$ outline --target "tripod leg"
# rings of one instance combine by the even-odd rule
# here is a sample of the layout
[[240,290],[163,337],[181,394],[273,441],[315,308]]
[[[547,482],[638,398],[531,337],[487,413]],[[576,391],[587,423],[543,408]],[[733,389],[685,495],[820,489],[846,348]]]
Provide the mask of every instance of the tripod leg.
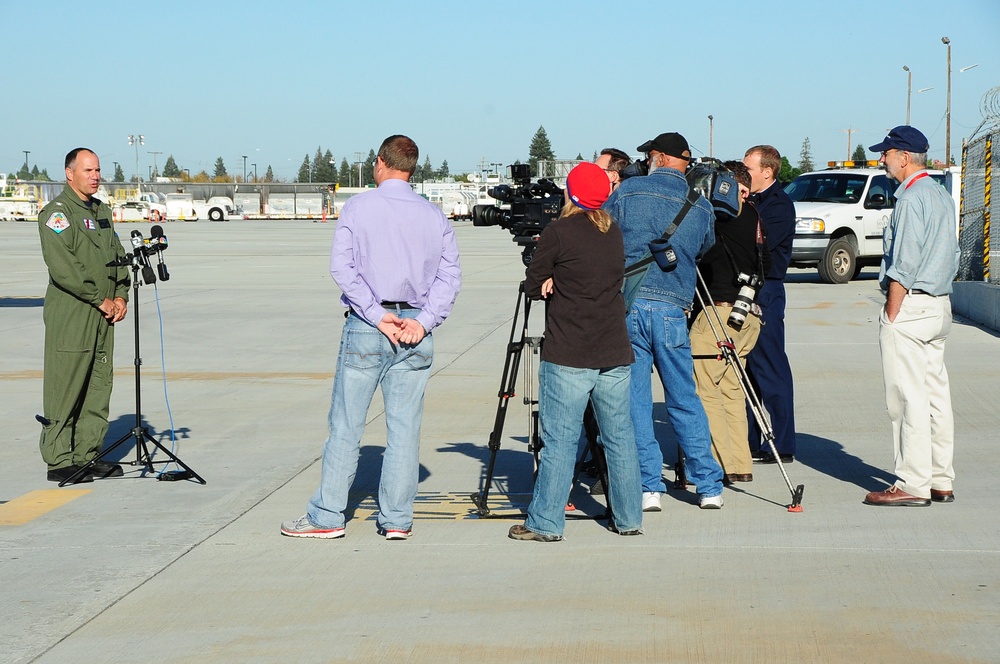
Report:
[[[61,487],[73,483],[97,462],[100,461],[124,443],[137,435],[134,429],[120,438],[111,445],[101,450],[96,456],[83,466],[73,475],[59,483],[58,486]],[[140,436],[137,440],[141,440]]]
[[[198,480],[203,485],[208,483],[192,469],[188,466],[178,457],[157,441],[144,428],[143,433],[144,439],[152,443],[155,447],[166,455],[173,462],[181,467],[194,478]],[[147,468],[151,468],[153,462],[151,458],[147,458]]]

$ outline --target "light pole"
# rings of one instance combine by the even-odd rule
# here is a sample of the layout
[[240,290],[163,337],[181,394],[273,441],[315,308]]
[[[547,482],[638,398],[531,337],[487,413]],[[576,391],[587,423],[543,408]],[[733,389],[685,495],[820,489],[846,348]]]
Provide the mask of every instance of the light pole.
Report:
[[153,156],[153,165],[151,175],[151,180],[154,174],[159,176],[157,165],[156,166],[157,158],[156,160],[157,155],[162,154],[162,151],[150,151],[147,152]]
[[112,178],[113,177],[117,174],[119,162],[115,161],[113,161],[113,163],[114,169]]
[[135,174],[137,186],[141,194],[141,176],[139,172],[139,163],[138,148],[140,145],[144,145],[144,135],[138,134],[131,135],[128,135],[128,144],[135,147]]
[[946,115],[946,139],[945,162],[945,168],[950,167],[951,163],[950,138],[951,140],[951,124],[950,120],[951,116],[951,47],[949,38],[946,36],[941,38],[941,42],[947,46],[947,92]]
[[23,150],[25,157],[24,169],[27,174],[29,172],[28,163],[28,156],[31,152],[27,150]]
[[190,173],[190,169],[186,168],[185,168],[181,170],[185,173],[186,178],[189,182],[191,178]]
[[359,173],[359,182],[358,187],[363,187],[363,173],[362,169],[363,165],[362,158],[362,152],[355,152],[356,156]]
[[257,164],[252,162],[251,167],[252,165],[254,176],[253,174],[254,181],[256,184],[258,178],[257,177]]
[[709,153],[710,158],[713,157],[713,140],[714,118],[711,114],[707,116],[709,120],[710,124],[710,155]]
[[243,163],[243,180],[244,184],[246,182],[247,160],[247,155],[242,155]]
[[907,72],[907,94],[906,117],[906,125],[910,126],[911,93],[912,87],[912,73],[908,66],[904,65],[903,70]]

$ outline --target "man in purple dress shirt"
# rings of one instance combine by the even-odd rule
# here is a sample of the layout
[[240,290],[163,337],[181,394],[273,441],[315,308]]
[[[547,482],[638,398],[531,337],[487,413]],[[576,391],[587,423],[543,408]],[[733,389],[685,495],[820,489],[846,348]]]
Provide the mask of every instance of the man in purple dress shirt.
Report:
[[433,358],[433,331],[449,315],[460,288],[461,275],[457,245],[452,228],[441,210],[413,192],[408,182],[418,162],[418,148],[410,138],[394,134],[381,144],[374,167],[377,189],[351,198],[344,206],[336,229],[331,258],[331,274],[342,291],[341,303],[349,309],[343,330],[329,416],[329,436],[325,444],[320,485],[311,499],[305,516],[281,524],[281,533],[286,536],[331,539],[344,537],[348,494],[355,477],[368,409],[376,388],[382,386],[387,433],[378,497],[378,527],[388,540],[407,539],[411,533],[419,469],[418,457],[424,393]]

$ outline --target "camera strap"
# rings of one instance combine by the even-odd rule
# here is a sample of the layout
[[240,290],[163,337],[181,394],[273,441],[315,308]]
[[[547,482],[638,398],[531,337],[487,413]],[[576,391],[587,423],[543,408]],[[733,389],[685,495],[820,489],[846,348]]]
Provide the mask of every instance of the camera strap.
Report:
[[[630,309],[638,294],[639,289],[646,277],[651,265],[654,261],[651,251],[647,251],[643,258],[629,266],[625,267],[624,275],[625,277],[622,290],[625,300],[626,310]],[[689,188],[687,197],[683,206],[659,239],[665,242],[674,234],[686,215],[698,200],[699,194],[694,190]]]
[[[666,242],[674,234],[685,217],[692,207],[697,203],[699,195],[695,190],[689,188],[687,197],[681,209],[658,240]],[[652,256],[651,252],[647,252],[640,260],[633,264],[625,267],[625,275],[626,279],[644,272],[654,260]]]

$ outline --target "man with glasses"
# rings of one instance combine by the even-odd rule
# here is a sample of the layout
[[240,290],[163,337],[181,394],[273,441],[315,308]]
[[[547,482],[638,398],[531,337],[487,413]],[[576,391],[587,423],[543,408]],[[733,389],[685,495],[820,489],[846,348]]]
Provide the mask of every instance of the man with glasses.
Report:
[[[653,430],[651,371],[655,365],[664,389],[668,417],[686,458],[687,477],[693,482],[700,497],[700,508],[717,509],[723,506],[723,470],[711,454],[711,439],[708,420],[695,388],[693,360],[686,319],[691,310],[697,276],[696,263],[714,243],[713,211],[707,200],[699,195],[669,240],[677,259],[674,267],[666,271],[651,265],[627,316],[628,330],[636,360],[631,369],[630,404],[641,471],[644,511],[660,511],[661,495],[666,489],[662,476],[663,454]],[[649,175],[624,179],[604,205],[620,225],[624,238],[627,266],[637,262],[649,252],[649,242],[660,238],[685,204],[689,190],[684,174],[692,157],[686,139],[678,133],[664,133],[636,148],[648,156]]]
[[408,182],[417,164],[418,148],[410,138],[396,134],[383,141],[373,170],[377,189],[351,198],[344,207],[335,232],[331,260],[331,274],[342,292],[341,302],[348,310],[342,334],[329,418],[329,435],[323,452],[321,481],[304,516],[280,525],[283,536],[332,539],[345,536],[345,514],[349,492],[357,471],[360,447],[368,410],[376,388],[382,387],[387,434],[379,488],[377,526],[387,540],[402,540],[410,537],[419,471],[419,446],[424,394],[433,358],[433,331],[449,314],[459,291],[461,275],[455,234],[440,209],[415,193]]
[[612,186],[612,192],[620,184],[622,180],[620,176],[621,171],[631,164],[631,159],[624,151],[613,148],[606,148],[601,151],[599,156],[594,163],[603,169],[607,174]]
[[928,142],[924,134],[912,126],[897,126],[880,143],[868,149],[879,153],[888,176],[900,183],[895,193],[896,203],[883,236],[884,253],[880,271],[880,285],[887,298],[879,318],[879,340],[886,393],[886,403],[892,426],[896,482],[886,490],[867,493],[864,503],[879,506],[926,506],[934,502],[954,502],[953,479],[954,421],[947,370],[944,363],[945,342],[952,323],[950,295],[961,255],[956,238],[954,199],[926,173]]

